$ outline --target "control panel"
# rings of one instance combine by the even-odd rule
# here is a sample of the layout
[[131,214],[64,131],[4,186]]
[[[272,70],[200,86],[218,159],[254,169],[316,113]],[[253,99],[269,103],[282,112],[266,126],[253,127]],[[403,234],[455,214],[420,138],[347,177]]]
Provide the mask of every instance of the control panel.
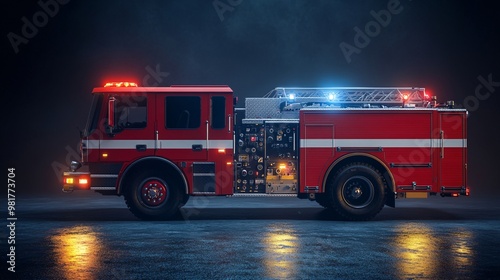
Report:
[[236,149],[235,154],[236,167],[235,174],[236,174],[235,193],[280,193],[284,194],[297,193],[298,171],[298,123],[293,123],[265,121],[253,123],[244,123],[237,126],[235,138]]
[[297,143],[298,131],[298,124],[294,123],[272,122],[265,123],[265,148],[266,184],[266,193],[297,193],[298,173],[298,147]]
[[242,193],[261,193],[265,192],[265,167],[264,163],[265,157],[265,146],[264,142],[265,132],[263,124],[241,124],[236,132],[236,151],[235,155],[236,159],[236,181],[235,192]]

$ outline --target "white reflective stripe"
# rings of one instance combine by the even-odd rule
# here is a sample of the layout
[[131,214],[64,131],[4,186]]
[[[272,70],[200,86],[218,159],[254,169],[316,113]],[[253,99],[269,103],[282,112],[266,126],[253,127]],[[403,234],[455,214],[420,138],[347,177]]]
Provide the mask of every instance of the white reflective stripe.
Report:
[[198,145],[205,146],[206,140],[159,140],[161,149],[192,149],[193,144],[194,145]]
[[[418,148],[428,148],[435,147],[433,148],[441,147],[441,139],[301,139],[300,144],[302,148],[314,148],[351,147],[376,147],[399,148],[407,147]],[[449,148],[463,148],[467,147],[467,139],[444,139],[444,147]]]
[[114,174],[91,174],[90,177],[93,178],[118,178],[118,175]]
[[[155,140],[89,140],[87,149],[136,149],[136,145],[146,145],[147,148],[153,149],[155,146]],[[202,140],[159,140],[161,149],[192,149],[192,145],[199,145],[206,146],[206,140],[204,139]],[[233,140],[209,140],[209,147],[212,149],[232,149],[233,145]]]
[[113,187],[92,187],[89,189],[94,190],[114,190],[117,188]]
[[[444,147],[451,148],[463,148],[467,147],[467,139],[444,139]],[[433,147],[441,147],[441,139],[432,139],[432,143]]]
[[138,145],[146,145],[146,148],[154,148],[155,141],[153,140],[101,140],[100,143],[100,148],[103,149],[136,149],[137,144]]
[[308,148],[333,148],[334,146],[333,141],[335,140],[331,139],[301,139],[300,142],[301,147]]
[[335,139],[335,146],[338,147],[412,147],[427,148],[431,147],[431,139]]
[[87,147],[85,148],[90,149],[99,149],[99,140],[87,140]]
[[223,149],[221,148],[228,149],[232,149],[233,145],[233,140],[209,140],[210,147],[214,149]]
[[444,139],[444,147],[452,148],[466,148],[467,146],[467,139]]
[[[159,140],[161,149],[192,149],[192,145],[202,145],[205,149],[206,140]],[[208,140],[210,149],[232,149],[233,145],[233,140]]]

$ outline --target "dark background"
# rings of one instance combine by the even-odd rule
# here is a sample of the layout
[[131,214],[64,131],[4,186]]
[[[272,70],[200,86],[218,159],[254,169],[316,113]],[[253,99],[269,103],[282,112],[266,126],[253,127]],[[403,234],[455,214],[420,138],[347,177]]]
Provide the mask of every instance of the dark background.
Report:
[[[226,84],[232,87],[242,106],[244,97],[259,97],[278,86],[324,87],[329,86],[423,86],[442,101],[453,100],[460,106],[468,96],[474,96],[479,76],[500,82],[499,27],[500,6],[493,1],[420,1],[400,0],[402,11],[391,19],[359,54],[351,55],[352,61],[348,64],[339,46],[342,41],[354,45],[355,27],[364,28],[373,18],[369,12],[387,9],[388,1],[328,1],[214,0],[144,1],[70,1],[59,8],[26,44],[20,44],[16,53],[8,38],[10,31],[22,37],[23,16],[33,23],[33,16],[43,8],[35,1],[10,1],[3,2],[1,51],[3,72],[0,87],[2,91],[2,168],[15,167],[18,194],[54,193],[60,191],[59,168],[68,163],[77,147],[79,136],[78,128],[84,128],[90,104],[92,88],[111,80],[131,80],[139,82],[148,74],[147,67],[169,73],[158,85],[187,84]],[[494,87],[492,93],[470,110],[468,139],[469,181],[473,195],[500,195],[498,180],[499,142],[498,108],[500,87]],[[225,4],[232,8],[219,17],[213,2]]]

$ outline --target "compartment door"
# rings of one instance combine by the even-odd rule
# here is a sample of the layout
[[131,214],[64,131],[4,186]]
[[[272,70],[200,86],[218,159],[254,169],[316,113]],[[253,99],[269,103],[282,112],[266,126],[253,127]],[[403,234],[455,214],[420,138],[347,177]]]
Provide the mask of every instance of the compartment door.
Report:
[[466,115],[462,112],[442,112],[440,115],[440,139],[438,139],[439,155],[440,160],[439,169],[440,177],[441,181],[440,185],[441,191],[448,192],[453,192],[465,190],[466,184],[466,150],[467,146],[466,131]]

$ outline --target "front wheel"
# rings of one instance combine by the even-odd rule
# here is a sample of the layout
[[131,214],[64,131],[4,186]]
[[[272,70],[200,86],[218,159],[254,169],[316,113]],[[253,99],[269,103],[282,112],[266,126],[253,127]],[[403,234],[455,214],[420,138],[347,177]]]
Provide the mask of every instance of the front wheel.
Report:
[[360,163],[352,163],[341,168],[329,182],[327,189],[327,195],[330,208],[341,218],[345,220],[368,220],[374,217],[383,208],[385,201],[385,184],[383,178],[377,169],[368,164]]
[[181,194],[178,187],[175,183],[175,180],[171,180],[166,176],[159,176],[156,174],[149,174],[145,173],[137,177],[127,188],[125,195],[125,200],[127,205],[133,214],[140,219],[151,220],[164,220],[172,218],[176,214],[179,209],[181,200]]

